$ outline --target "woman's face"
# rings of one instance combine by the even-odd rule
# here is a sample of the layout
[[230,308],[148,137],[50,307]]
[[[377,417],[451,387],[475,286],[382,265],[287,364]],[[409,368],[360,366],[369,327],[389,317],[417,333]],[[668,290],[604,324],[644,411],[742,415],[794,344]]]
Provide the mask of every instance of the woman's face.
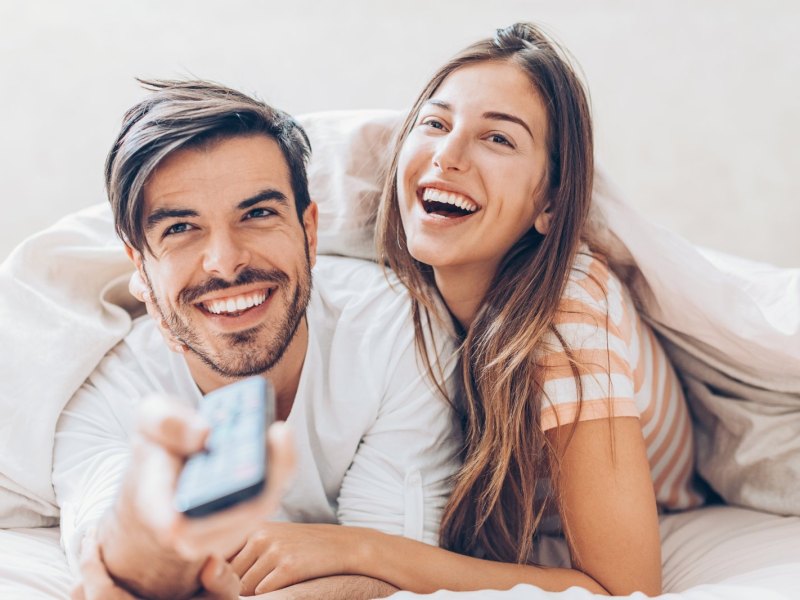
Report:
[[502,258],[518,239],[534,225],[542,233],[546,233],[549,215],[536,216],[544,200],[541,193],[547,165],[547,119],[545,107],[538,93],[522,70],[509,62],[483,62],[461,68],[450,74],[431,98],[423,105],[412,129],[402,147],[399,159],[398,188],[399,207],[410,253],[416,259],[435,268],[485,266],[493,274]]

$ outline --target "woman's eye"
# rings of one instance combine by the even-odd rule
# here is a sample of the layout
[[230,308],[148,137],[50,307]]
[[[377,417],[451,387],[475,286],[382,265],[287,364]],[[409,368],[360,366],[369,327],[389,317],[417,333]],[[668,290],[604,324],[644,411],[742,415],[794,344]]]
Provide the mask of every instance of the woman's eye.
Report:
[[168,228],[164,233],[164,237],[171,235],[178,234],[188,231],[192,226],[187,223],[176,223]]
[[262,218],[267,217],[275,213],[269,209],[265,208],[256,208],[247,212],[244,219]]
[[492,134],[488,139],[494,143],[510,146],[508,147],[513,147],[513,144],[504,136],[500,134]]
[[431,128],[443,130],[445,127],[443,123],[437,119],[433,118],[428,118],[424,120],[423,119],[422,124]]

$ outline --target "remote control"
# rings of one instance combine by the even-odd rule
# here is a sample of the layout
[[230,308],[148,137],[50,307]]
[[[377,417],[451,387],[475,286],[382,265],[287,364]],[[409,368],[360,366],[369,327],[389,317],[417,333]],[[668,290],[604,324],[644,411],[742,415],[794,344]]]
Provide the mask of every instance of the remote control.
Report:
[[232,506],[257,495],[263,490],[266,480],[267,460],[266,429],[274,419],[274,391],[270,383],[262,377],[256,376],[226,386],[208,394],[201,400],[200,411],[210,425],[210,431],[205,450],[189,457],[179,477],[175,499],[175,508],[188,517],[200,517]]

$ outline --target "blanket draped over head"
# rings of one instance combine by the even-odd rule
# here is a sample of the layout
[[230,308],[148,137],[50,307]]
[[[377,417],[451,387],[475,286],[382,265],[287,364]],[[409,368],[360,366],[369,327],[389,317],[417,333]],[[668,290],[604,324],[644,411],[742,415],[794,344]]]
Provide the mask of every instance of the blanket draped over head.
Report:
[[[685,385],[694,417],[699,473],[726,502],[782,514],[800,514],[800,340],[800,269],[780,269],[701,249],[644,219],[623,201],[600,172],[596,175],[592,229],[608,249],[610,263],[629,287],[644,317],[658,332]],[[58,511],[51,482],[53,435],[61,409],[107,352],[130,331],[131,319],[143,309],[126,291],[132,267],[114,231],[109,206],[101,204],[67,217],[21,244],[0,267],[0,348],[2,352],[0,384],[0,527],[26,527],[56,524]],[[314,153],[309,173],[312,196],[320,208],[319,252],[374,259],[373,235],[375,214],[394,129],[401,118],[397,112],[324,112],[300,118],[310,137]]]

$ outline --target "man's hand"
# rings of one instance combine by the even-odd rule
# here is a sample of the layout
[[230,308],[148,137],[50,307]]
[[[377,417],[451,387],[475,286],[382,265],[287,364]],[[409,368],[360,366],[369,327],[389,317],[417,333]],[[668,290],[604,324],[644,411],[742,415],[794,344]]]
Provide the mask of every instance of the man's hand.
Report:
[[174,497],[178,476],[187,456],[203,450],[208,433],[208,427],[200,417],[183,406],[156,399],[144,403],[140,416],[140,432],[142,439],[139,450],[138,484],[133,491],[133,503],[144,524],[154,532],[161,543],[174,549],[186,559],[193,560],[215,554],[227,555],[240,548],[247,536],[258,528],[277,508],[293,469],[294,457],[290,436],[284,423],[276,423],[269,429],[269,473],[267,489],[255,499],[244,502],[230,509],[201,518],[187,518],[174,509]]
[[[81,582],[74,587],[70,596],[72,600],[137,600],[137,598],[115,584],[106,569],[101,552],[93,533],[84,538],[81,550],[80,565]],[[204,590],[200,595],[196,596],[196,600],[234,600],[239,598],[240,581],[238,577],[228,563],[220,557],[210,557],[200,572],[200,580]]]
[[189,408],[162,398],[154,398],[143,402],[140,411],[139,426],[130,467],[113,510],[101,524],[98,537],[109,572],[129,589],[144,595],[162,598],[187,597],[198,587],[198,572],[210,555],[227,556],[241,548],[248,535],[266,520],[278,506],[294,466],[294,455],[289,433],[284,424],[276,422],[268,432],[270,457],[268,485],[259,496],[229,509],[201,518],[187,518],[176,511],[173,504],[178,476],[187,457],[203,449],[208,433],[206,423]]

